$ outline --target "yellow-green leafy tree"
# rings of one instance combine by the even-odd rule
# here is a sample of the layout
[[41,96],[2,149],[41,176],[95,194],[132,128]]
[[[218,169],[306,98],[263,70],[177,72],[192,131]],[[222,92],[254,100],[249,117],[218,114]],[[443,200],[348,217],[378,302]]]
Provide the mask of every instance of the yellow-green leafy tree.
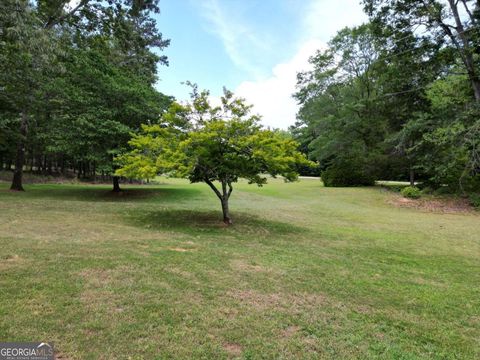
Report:
[[121,167],[117,172],[118,175],[137,178],[150,178],[157,174],[163,173],[171,176],[187,178],[193,183],[206,182],[220,200],[223,213],[223,222],[228,225],[232,223],[229,211],[229,200],[233,190],[233,185],[241,178],[246,179],[251,184],[264,185],[267,181],[267,176],[281,176],[287,181],[295,181],[298,176],[297,170],[299,166],[307,166],[314,165],[298,151],[298,144],[282,132],[263,128],[259,123],[259,116],[251,114],[251,106],[247,105],[243,99],[236,98],[232,92],[225,90],[219,106],[214,106],[210,103],[208,90],[199,92],[194,84],[192,94],[192,101],[184,106],[175,103],[163,117],[160,124],[144,126],[143,132],[134,136],[130,142],[132,148],[131,152],[123,155],[118,159]]

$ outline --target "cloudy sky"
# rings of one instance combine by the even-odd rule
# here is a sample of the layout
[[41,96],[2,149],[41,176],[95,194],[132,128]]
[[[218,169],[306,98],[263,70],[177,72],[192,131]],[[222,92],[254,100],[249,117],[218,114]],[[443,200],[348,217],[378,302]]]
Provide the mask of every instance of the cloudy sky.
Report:
[[179,100],[188,100],[188,88],[180,83],[188,80],[198,83],[201,88],[209,89],[213,96],[219,96],[224,86],[245,98],[263,118],[263,123],[268,126],[285,129],[294,123],[297,106],[292,96],[295,90],[296,72],[308,69],[308,58],[318,49],[324,47],[326,42],[342,27],[358,25],[366,20],[358,0],[161,0],[162,13],[158,17],[158,25],[165,37],[171,39],[171,45],[163,52],[169,57],[170,67],[160,67],[157,88],[164,93],[173,95]]

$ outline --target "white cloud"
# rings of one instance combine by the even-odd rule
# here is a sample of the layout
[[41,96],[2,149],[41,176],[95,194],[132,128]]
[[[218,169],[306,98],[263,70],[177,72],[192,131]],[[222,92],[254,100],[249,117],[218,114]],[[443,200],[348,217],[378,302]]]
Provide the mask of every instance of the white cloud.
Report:
[[327,42],[339,30],[347,26],[351,27],[367,21],[367,17],[363,10],[359,0],[312,0],[306,7],[304,23],[304,33],[309,37],[317,38]]
[[241,16],[238,9],[227,11],[229,10],[221,6],[218,0],[207,0],[201,3],[201,13],[208,23],[208,30],[220,38],[227,54],[234,64],[239,68],[245,71],[254,78],[260,77],[261,71],[252,60],[256,57],[249,56],[256,51],[267,47],[269,43],[260,39],[259,34],[249,27],[245,22],[241,21]]
[[312,39],[304,44],[290,61],[275,66],[272,71],[272,76],[264,80],[256,81],[244,81],[235,90],[235,95],[245,98],[247,102],[254,105],[254,111],[262,115],[262,124],[272,127],[285,129],[294,123],[298,107],[295,100],[292,95],[295,91],[298,72],[308,70],[310,67],[308,60],[318,49],[325,48],[325,44],[319,40]]
[[238,95],[245,98],[250,103],[254,105],[254,111],[262,115],[262,123],[267,126],[285,129],[294,124],[298,107],[295,100],[292,96],[295,91],[297,73],[309,69],[308,59],[319,49],[326,47],[326,43],[337,31],[346,26],[354,26],[363,23],[366,19],[358,0],[312,0],[305,9],[302,31],[299,41],[300,45],[297,52],[288,62],[276,65],[268,78],[259,80],[242,82],[234,92]]

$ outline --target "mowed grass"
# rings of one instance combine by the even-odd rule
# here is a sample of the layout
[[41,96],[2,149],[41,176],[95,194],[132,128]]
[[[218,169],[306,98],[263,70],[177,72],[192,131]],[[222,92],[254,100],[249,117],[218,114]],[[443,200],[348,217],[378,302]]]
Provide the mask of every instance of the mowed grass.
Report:
[[480,216],[476,214],[442,214],[395,207],[387,203],[392,194],[379,188],[323,188],[318,180],[311,179],[289,184],[274,179],[262,189],[243,183],[236,186],[230,202],[235,225],[227,228],[222,225],[219,203],[207,185],[163,178],[161,186],[128,186],[122,195],[111,194],[108,186],[78,185],[29,185],[24,193],[11,193],[6,182],[0,185],[0,341],[53,341],[63,359],[217,359],[227,358],[264,359],[322,358],[329,359],[480,359]]

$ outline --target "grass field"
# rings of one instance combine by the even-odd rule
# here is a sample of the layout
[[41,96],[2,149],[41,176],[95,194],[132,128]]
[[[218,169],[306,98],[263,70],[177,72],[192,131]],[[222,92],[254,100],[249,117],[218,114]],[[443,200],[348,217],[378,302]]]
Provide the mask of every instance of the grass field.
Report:
[[307,179],[288,185],[276,179],[263,188],[239,183],[232,196],[231,205],[234,226],[226,229],[221,222],[220,205],[208,186],[201,184],[192,185],[182,180],[163,179],[160,186],[128,187],[122,195],[112,195],[107,186],[79,185],[27,185],[25,193],[10,193],[7,182],[0,185],[0,341],[53,341],[63,359],[152,359],[229,358],[422,359],[480,359],[480,214],[442,214],[395,207],[387,202],[393,193],[377,188],[323,188],[318,180]]

